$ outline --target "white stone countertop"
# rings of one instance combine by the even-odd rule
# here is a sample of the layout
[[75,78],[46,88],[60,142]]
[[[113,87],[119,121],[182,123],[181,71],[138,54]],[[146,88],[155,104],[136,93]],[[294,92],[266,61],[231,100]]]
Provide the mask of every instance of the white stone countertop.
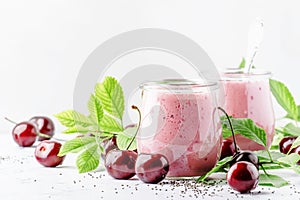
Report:
[[290,182],[290,185],[281,188],[265,187],[258,186],[255,190],[248,194],[240,194],[232,189],[224,183],[212,186],[197,184],[192,180],[165,180],[159,184],[146,184],[140,181],[135,177],[131,180],[116,180],[111,177],[103,170],[84,174],[79,174],[75,166],[75,155],[67,156],[64,162],[60,167],[52,168],[46,168],[40,165],[34,158],[34,147],[24,148],[19,147],[13,140],[9,131],[0,133],[0,181],[1,185],[0,200],[45,200],[49,199],[58,200],[65,200],[69,199],[76,200],[99,200],[104,199],[111,200],[126,199],[152,200],[161,199],[172,200],[186,199],[184,200],[197,199],[258,199],[263,200],[272,199],[300,199],[300,175],[288,170],[280,170],[274,171],[271,173],[280,175]]

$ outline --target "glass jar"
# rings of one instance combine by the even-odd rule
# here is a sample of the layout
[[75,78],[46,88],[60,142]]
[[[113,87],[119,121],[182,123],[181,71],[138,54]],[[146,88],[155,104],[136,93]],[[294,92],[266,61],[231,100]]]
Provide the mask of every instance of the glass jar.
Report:
[[187,80],[167,80],[159,82],[149,82],[142,85],[142,124],[137,139],[138,153],[159,153],[164,155],[168,160],[170,165],[168,177],[178,177],[199,176],[205,174],[214,167],[220,156],[220,150],[222,139],[220,118],[217,112],[219,87],[217,83],[209,83]]
[[[224,71],[222,75],[222,82],[224,87],[225,97],[225,108],[228,114],[236,118],[249,118],[253,120],[258,126],[262,128],[266,131],[267,139],[267,146],[269,147],[271,144],[274,136],[274,132],[275,120],[269,84],[269,80],[271,76],[271,73],[266,71],[260,71],[253,68],[250,73],[245,73],[241,70],[233,69],[229,69]],[[240,135],[237,135],[237,142],[239,147],[244,150],[260,150],[264,149],[264,147]]]

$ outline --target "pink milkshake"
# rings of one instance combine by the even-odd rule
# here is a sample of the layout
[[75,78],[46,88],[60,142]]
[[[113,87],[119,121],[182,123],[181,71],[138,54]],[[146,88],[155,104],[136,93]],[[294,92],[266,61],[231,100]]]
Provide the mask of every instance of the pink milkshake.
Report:
[[[274,129],[275,121],[269,85],[269,79],[271,75],[269,72],[260,72],[254,69],[250,74],[246,74],[239,70],[229,70],[223,73],[222,82],[224,87],[225,93],[225,108],[228,114],[236,118],[248,118],[252,119],[255,123],[266,131],[267,137],[267,146],[269,147],[272,142],[274,134]],[[248,150],[260,150],[264,149],[264,147],[240,135],[237,135],[237,141],[238,145],[241,149]]]
[[168,176],[174,177],[197,176],[204,174],[214,167],[220,156],[221,134],[221,125],[217,110],[218,86],[213,83],[197,83],[185,80],[173,80],[163,82],[147,83],[142,86],[143,91],[143,95],[142,116],[143,114],[142,126],[138,136],[138,151],[145,153],[160,153],[166,156],[170,165]]

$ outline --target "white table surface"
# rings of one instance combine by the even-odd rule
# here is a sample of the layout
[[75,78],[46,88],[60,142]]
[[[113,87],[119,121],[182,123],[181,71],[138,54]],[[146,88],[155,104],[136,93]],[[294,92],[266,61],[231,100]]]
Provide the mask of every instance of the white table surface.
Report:
[[231,189],[225,183],[214,186],[209,186],[201,184],[196,184],[191,180],[178,180],[171,182],[171,180],[164,180],[162,184],[146,184],[140,181],[135,177],[131,180],[116,180],[111,177],[104,171],[98,170],[99,171],[83,174],[79,174],[75,166],[75,156],[71,155],[67,156],[62,166],[54,168],[46,168],[37,163],[34,157],[34,147],[24,148],[19,147],[13,140],[9,130],[0,134],[0,181],[1,185],[0,200],[19,200],[23,199],[34,200],[55,199],[53,200],[80,199],[86,199],[90,200],[95,199],[124,199],[131,199],[148,200],[162,199],[173,200],[183,199],[187,200],[192,199],[258,199],[300,199],[300,176],[291,171],[283,170],[273,171],[272,173],[280,175],[290,182],[290,185],[281,188],[265,187],[259,186],[249,194],[241,194]]

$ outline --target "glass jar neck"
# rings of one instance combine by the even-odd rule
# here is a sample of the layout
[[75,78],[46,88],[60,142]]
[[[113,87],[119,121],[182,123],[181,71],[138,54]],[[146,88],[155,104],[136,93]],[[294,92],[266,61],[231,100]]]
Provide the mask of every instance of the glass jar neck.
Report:
[[271,78],[272,74],[271,72],[262,70],[254,69],[251,70],[250,73],[246,73],[241,69],[226,69],[221,72],[221,79],[222,81],[233,80],[267,80]]
[[208,82],[200,80],[184,79],[168,79],[160,81],[147,82],[139,86],[144,91],[152,91],[172,93],[192,93],[190,92],[197,93],[206,93],[209,91],[215,90],[219,88],[219,86],[217,82]]

